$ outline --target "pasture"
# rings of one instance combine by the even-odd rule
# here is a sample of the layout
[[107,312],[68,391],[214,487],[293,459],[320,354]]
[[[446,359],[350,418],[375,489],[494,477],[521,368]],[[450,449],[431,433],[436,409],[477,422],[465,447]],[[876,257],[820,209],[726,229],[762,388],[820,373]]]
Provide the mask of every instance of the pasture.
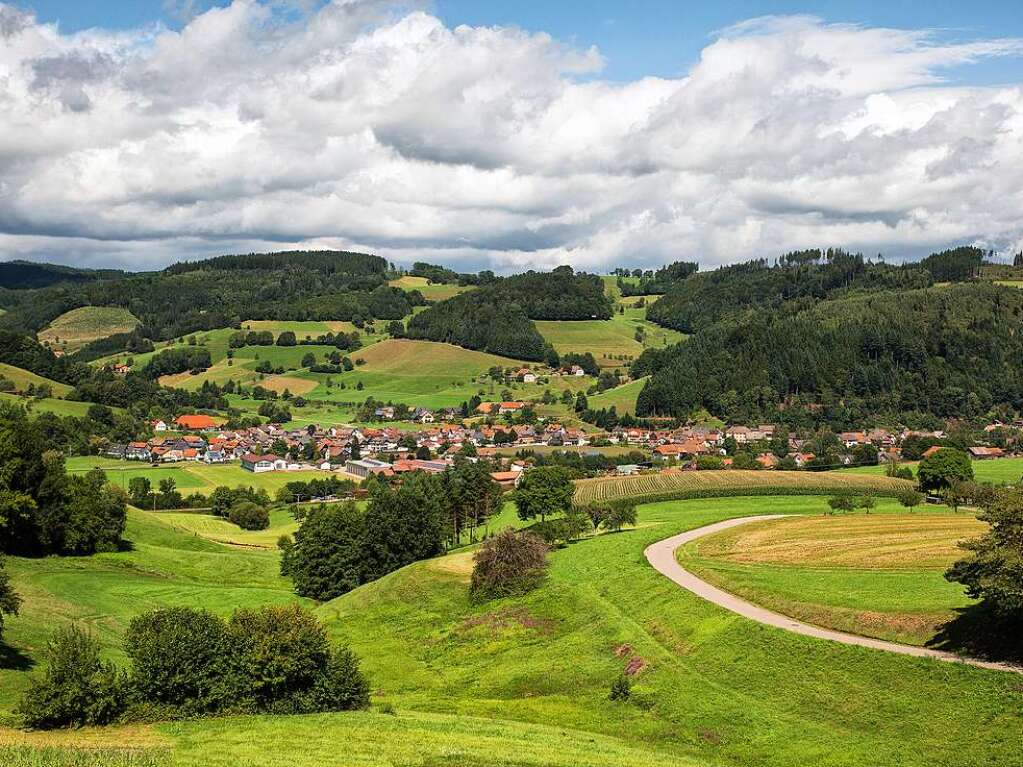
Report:
[[636,411],[636,402],[649,377],[643,377],[595,395],[588,398],[588,405],[595,410],[614,407],[619,416],[629,413],[634,415]]
[[72,387],[52,380],[23,369],[4,363],[0,363],[0,376],[13,382],[16,392],[25,392],[30,384],[36,387],[43,385],[49,386],[55,398],[63,398],[72,391]]
[[878,495],[893,495],[899,488],[910,486],[908,482],[883,477],[789,471],[747,471],[741,470],[695,471],[670,470],[663,472],[620,477],[600,477],[576,481],[575,499],[577,503],[604,503],[628,499],[640,502],[673,498],[710,496],[742,492],[749,495],[764,494],[823,494],[840,491]]
[[[535,321],[539,333],[561,354],[572,352],[581,353],[591,352],[602,369],[626,368],[631,360],[639,356],[645,348],[660,347],[679,342],[685,337],[676,331],[661,327],[645,319],[645,309],[629,308],[622,313],[615,312],[610,320],[554,321]],[[641,341],[636,338],[637,330],[642,333]]]
[[36,333],[39,341],[54,349],[60,349],[68,353],[73,353],[90,342],[117,334],[130,332],[140,324],[139,320],[126,309],[121,307],[84,306],[67,312],[57,317],[44,329]]
[[[553,552],[547,584],[526,596],[473,605],[467,596],[467,552],[417,563],[315,609],[333,637],[356,650],[372,683],[375,705],[390,704],[396,713],[239,717],[177,722],[126,730],[121,744],[153,747],[151,756],[178,765],[279,764],[318,765],[344,754],[346,763],[372,765],[647,765],[652,764],[865,767],[930,767],[935,764],[1010,764],[1019,756],[1016,738],[1003,736],[1023,727],[1023,694],[1014,675],[822,642],[753,624],[686,593],[647,565],[641,551],[653,541],[718,520],[751,513],[822,514],[824,497],[760,497],[692,500],[641,506],[637,528],[584,540]],[[277,553],[218,545],[173,529],[156,515],[132,511],[129,533],[133,551],[69,560],[8,558],[15,587],[28,597],[23,613],[9,622],[5,638],[12,652],[31,659],[54,624],[77,616],[94,628],[114,661],[125,662],[114,645],[130,616],[157,604],[191,604],[226,613],[232,606],[293,599],[285,581],[276,575]],[[9,711],[25,683],[27,668],[0,670],[0,710]],[[608,701],[608,686],[627,667],[634,670],[632,699],[624,704]],[[68,732],[48,735],[50,745],[79,742],[90,733]],[[4,730],[7,742],[34,738]],[[119,730],[101,731],[112,746]]]
[[[84,417],[88,411],[90,403],[51,398],[29,398],[0,392],[0,399],[26,408],[30,416],[39,413],[51,413],[62,416]],[[115,412],[119,412],[121,408],[112,408]]]
[[442,301],[467,291],[474,289],[474,286],[460,286],[456,284],[430,284],[427,278],[407,275],[387,283],[391,286],[409,292],[415,290],[419,291],[427,301]]
[[955,610],[971,604],[960,585],[945,581],[943,571],[963,554],[957,543],[982,535],[988,527],[969,514],[924,512],[908,513],[893,501],[883,501],[871,515],[796,518],[754,523],[695,541],[677,552],[681,564],[709,582],[757,604],[810,623],[862,635],[921,646],[933,638],[943,624],[955,617]]
[[[975,481],[999,484],[1017,484],[1023,476],[1023,457],[1006,457],[992,459],[972,461]],[[864,466],[838,470],[840,473],[870,475],[884,475],[886,467],[882,465]],[[901,465],[911,468],[915,473],[917,462],[907,462]]]

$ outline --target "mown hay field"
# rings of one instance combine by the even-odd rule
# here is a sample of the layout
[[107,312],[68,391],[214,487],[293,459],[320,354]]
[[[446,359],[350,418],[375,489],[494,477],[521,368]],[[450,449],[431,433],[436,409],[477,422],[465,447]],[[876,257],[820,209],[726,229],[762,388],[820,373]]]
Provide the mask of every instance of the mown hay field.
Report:
[[108,307],[86,306],[69,311],[55,318],[48,327],[36,334],[39,340],[55,349],[61,349],[69,353],[76,351],[89,342],[117,334],[130,332],[140,324],[138,319],[126,309],[119,307]]
[[662,499],[724,495],[797,494],[822,494],[845,492],[878,495],[894,495],[899,489],[912,486],[909,482],[883,477],[827,473],[768,471],[725,470],[688,472],[674,471],[619,477],[601,477],[576,481],[575,499],[577,503],[613,502],[623,500],[649,501]]

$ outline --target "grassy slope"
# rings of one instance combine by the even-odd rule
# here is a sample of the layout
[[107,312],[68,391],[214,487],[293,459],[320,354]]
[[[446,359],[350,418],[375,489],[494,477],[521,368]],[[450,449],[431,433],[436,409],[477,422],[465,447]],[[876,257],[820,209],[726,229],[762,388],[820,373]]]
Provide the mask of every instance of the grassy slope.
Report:
[[48,327],[40,331],[37,335],[40,341],[49,345],[53,348],[59,348],[71,353],[90,342],[116,334],[129,332],[139,325],[139,320],[126,309],[119,307],[106,307],[86,306],[66,312],[52,321]]
[[0,375],[12,381],[15,385],[16,391],[23,392],[30,383],[36,386],[43,384],[49,385],[55,397],[60,398],[65,396],[72,390],[71,386],[54,381],[26,370],[0,362]]
[[[180,605],[204,607],[225,615],[237,607],[296,600],[289,581],[279,577],[277,552],[232,549],[181,532],[161,521],[159,514],[130,510],[126,538],[132,543],[129,551],[84,557],[30,559],[7,557],[5,562],[16,589],[26,601],[19,615],[5,624],[4,641],[23,657],[37,657],[50,633],[63,622],[77,620],[87,625],[103,642],[111,659],[124,662],[118,641],[132,616],[159,606]],[[27,683],[28,672],[7,666],[0,669],[0,712],[10,711]]]
[[[663,764],[858,765],[1010,764],[1018,755],[1016,739],[997,734],[1018,732],[1023,720],[1018,680],[1008,675],[835,645],[757,626],[692,597],[648,567],[641,555],[646,544],[682,530],[741,514],[769,512],[821,513],[824,499],[763,497],[679,502],[644,506],[638,529],[585,541],[555,552],[548,584],[528,597],[475,606],[467,601],[468,551],[411,566],[318,609],[334,636],[351,642],[371,676],[376,700],[392,701],[399,713],[301,717],[251,717],[165,724],[156,728],[172,745],[171,762],[184,765],[281,764],[320,765],[344,755],[344,764],[461,765]],[[147,513],[133,512],[130,533],[136,551],[74,560],[8,560],[16,585],[29,599],[22,615],[10,621],[8,640],[20,651],[32,655],[56,622],[78,613],[110,644],[131,615],[155,604],[195,604],[224,612],[239,604],[290,599],[286,584],[275,575],[274,553],[232,549],[180,534]],[[609,683],[634,656],[648,664],[636,680],[632,704],[607,701]],[[24,685],[25,671],[0,671],[0,708],[8,709]]]
[[[822,642],[755,625],[693,597],[650,569],[641,554],[647,544],[682,530],[740,514],[823,512],[824,498],[763,498],[675,502],[642,507],[639,529],[579,543],[555,553],[549,584],[528,597],[473,607],[466,598],[467,559],[454,557],[414,565],[320,608],[335,633],[356,647],[382,694],[399,708],[467,713],[584,728],[662,750],[662,764],[680,751],[716,763],[743,765],[913,765],[1009,763],[1018,756],[1014,745],[998,733],[1016,732],[1023,722],[1022,698],[1016,677]],[[634,704],[619,707],[605,700],[610,682],[636,656],[647,664],[634,686]]]
[[392,287],[396,287],[406,291],[418,290],[427,301],[442,301],[464,292],[472,290],[474,286],[461,286],[454,284],[430,284],[426,278],[407,275],[387,283]]
[[637,400],[639,395],[646,383],[648,377],[643,377],[588,398],[588,403],[591,408],[596,409],[615,407],[618,414],[623,415],[627,413],[635,414]]
[[[39,399],[22,397],[5,393],[0,393],[0,400],[4,400],[27,408],[30,415],[43,412],[48,412],[63,416],[85,417],[90,406],[89,402],[78,402],[52,398]],[[121,408],[111,408],[116,412],[120,412]]]
[[679,551],[679,562],[710,582],[751,601],[811,623],[878,638],[920,645],[933,638],[941,624],[954,617],[955,610],[971,603],[959,585],[946,582],[941,573],[961,554],[956,542],[980,535],[986,527],[970,515],[932,512],[908,514],[894,501],[881,501],[875,514],[801,519],[756,523],[693,542]]
[[[682,334],[656,325],[647,321],[645,309],[627,308],[622,315],[617,310],[610,320],[561,321],[539,321],[535,323],[542,336],[552,344],[559,353],[576,352],[580,353],[591,352],[602,367],[611,368],[626,367],[629,361],[639,356],[645,348],[663,346],[677,342],[683,338]],[[642,342],[635,341],[635,333],[638,328],[646,333]]]

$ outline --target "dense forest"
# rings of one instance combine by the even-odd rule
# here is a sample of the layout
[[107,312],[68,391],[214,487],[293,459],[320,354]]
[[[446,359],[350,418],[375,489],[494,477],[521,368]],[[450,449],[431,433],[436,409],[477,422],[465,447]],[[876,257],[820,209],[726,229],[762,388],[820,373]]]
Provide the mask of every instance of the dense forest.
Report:
[[495,281],[437,304],[416,315],[408,324],[407,335],[411,338],[439,341],[519,359],[552,361],[556,356],[534,326],[533,320],[573,320],[610,319],[614,306],[605,294],[602,280],[594,275],[574,273],[571,267],[562,266],[549,273],[529,272]]
[[684,417],[701,407],[733,423],[778,420],[862,425],[879,419],[904,420],[920,413],[945,418],[978,416],[999,405],[1019,410],[1023,405],[1023,292],[982,282],[904,291],[888,290],[818,302],[791,301],[778,306],[752,308],[712,324],[700,319],[697,332],[678,346],[643,354],[633,373],[654,373],[638,400],[638,415],[666,414]]
[[100,280],[124,277],[127,273],[117,270],[93,270],[50,264],[14,260],[0,263],[0,288],[11,290],[32,289],[42,288],[61,283],[71,283],[78,284]]
[[177,264],[163,271],[76,283],[66,282],[35,290],[6,291],[0,294],[0,303],[7,312],[0,319],[0,327],[27,333],[37,332],[62,313],[85,305],[125,307],[142,322],[137,335],[153,340],[165,340],[196,331],[231,326],[251,317],[281,320],[330,320],[399,319],[408,315],[414,306],[426,303],[418,292],[407,292],[388,286],[389,268],[385,259],[365,254],[341,252],[295,252],[220,257],[201,262]]
[[869,262],[861,255],[853,255],[840,250],[810,250],[785,254],[773,267],[765,260],[755,260],[693,275],[676,285],[648,309],[648,320],[687,333],[693,333],[735,313],[751,309],[781,309],[784,304],[802,299],[801,306],[859,291],[904,290],[927,287],[934,283],[936,277],[921,263],[898,266]]

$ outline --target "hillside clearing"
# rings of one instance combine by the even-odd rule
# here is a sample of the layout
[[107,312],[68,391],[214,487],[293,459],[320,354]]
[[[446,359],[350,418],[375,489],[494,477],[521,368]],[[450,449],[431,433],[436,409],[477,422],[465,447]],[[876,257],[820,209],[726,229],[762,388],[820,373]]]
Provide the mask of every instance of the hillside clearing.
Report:
[[430,284],[427,278],[407,275],[387,283],[391,286],[409,292],[417,289],[427,301],[442,301],[467,291],[474,289],[474,286],[460,286],[456,284]]
[[72,387],[52,380],[23,369],[4,363],[0,363],[0,375],[14,383],[16,392],[25,392],[30,384],[36,388],[42,385],[49,386],[55,398],[63,398],[72,391]]
[[61,349],[68,353],[73,353],[90,342],[121,333],[128,333],[140,324],[139,320],[124,307],[114,307],[86,306],[69,311],[55,318],[49,326],[37,333],[38,340],[54,349]]
[[[663,346],[679,342],[685,337],[676,331],[658,326],[645,319],[645,309],[627,308],[624,313],[616,313],[608,320],[556,321],[536,321],[535,325],[542,336],[561,354],[572,352],[579,353],[591,353],[601,367],[610,369],[626,367],[647,348]],[[636,338],[637,330],[642,333],[641,341]]]
[[634,415],[636,411],[636,402],[649,377],[643,377],[587,398],[590,408],[595,410],[614,407],[619,416],[629,413]]

